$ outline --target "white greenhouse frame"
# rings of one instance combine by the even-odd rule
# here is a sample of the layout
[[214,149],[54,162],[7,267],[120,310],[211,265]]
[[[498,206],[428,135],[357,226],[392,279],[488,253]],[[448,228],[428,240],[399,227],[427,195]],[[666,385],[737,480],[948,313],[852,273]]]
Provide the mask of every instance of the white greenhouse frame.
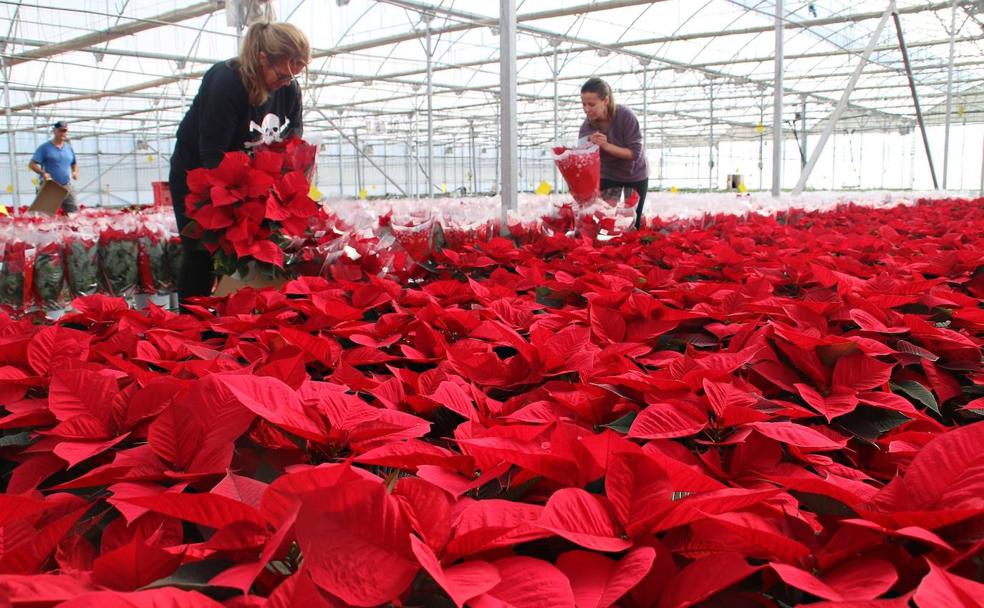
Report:
[[26,167],[32,150],[47,137],[56,119],[72,123],[71,134],[83,174],[80,191],[90,205],[149,202],[152,182],[165,180],[174,133],[208,66],[234,55],[242,29],[231,14],[255,4],[269,1],[278,17],[302,27],[312,41],[314,60],[301,81],[305,92],[305,132],[323,134],[318,187],[328,197],[421,196],[502,192],[503,212],[515,207],[517,192],[533,190],[542,180],[558,187],[558,178],[547,151],[555,141],[571,143],[584,114],[579,103],[579,85],[593,74],[609,80],[619,99],[640,115],[651,165],[651,189],[725,190],[725,172],[745,173],[750,189],[914,188],[968,189],[984,183],[984,1],[946,0],[0,0],[0,71],[3,79],[4,118],[0,122],[0,203],[24,204],[34,195]]

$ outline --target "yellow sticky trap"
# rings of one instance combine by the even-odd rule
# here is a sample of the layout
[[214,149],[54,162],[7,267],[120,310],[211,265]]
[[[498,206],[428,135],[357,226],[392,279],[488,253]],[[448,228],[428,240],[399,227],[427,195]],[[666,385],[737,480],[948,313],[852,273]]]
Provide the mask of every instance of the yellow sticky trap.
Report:
[[154,155],[147,155],[147,161],[152,163],[155,159]]
[[443,182],[440,187],[442,193],[446,193],[447,191],[447,184],[443,184]]
[[367,189],[363,188],[359,190],[359,199],[363,200],[367,200],[368,193]]
[[[13,193],[14,189],[12,184],[8,184],[6,187],[6,192],[9,193]],[[37,185],[37,181],[35,180],[31,180],[33,181],[35,185]]]
[[[35,177],[36,178],[31,178],[31,182],[34,186],[38,186],[39,183],[37,178]],[[12,186],[8,185],[8,192],[12,192]]]
[[544,196],[549,195],[553,191],[553,187],[549,182],[545,181],[541,181],[535,190],[536,195]]
[[8,216],[9,212],[6,206],[1,204],[0,205],[0,215],[4,216]]
[[960,104],[958,108],[958,116],[963,117],[966,111],[966,108],[964,104]]
[[675,186],[673,186],[670,188],[670,192],[675,194],[676,193],[679,191],[677,187]]
[[760,123],[756,125],[755,129],[757,133],[761,135],[765,132],[765,128],[763,124],[761,123]]
[[748,190],[743,181],[740,181],[738,185],[738,192],[741,193],[748,193]]
[[322,194],[318,188],[313,184],[312,184],[310,188],[308,197],[315,201],[320,201],[322,197]]

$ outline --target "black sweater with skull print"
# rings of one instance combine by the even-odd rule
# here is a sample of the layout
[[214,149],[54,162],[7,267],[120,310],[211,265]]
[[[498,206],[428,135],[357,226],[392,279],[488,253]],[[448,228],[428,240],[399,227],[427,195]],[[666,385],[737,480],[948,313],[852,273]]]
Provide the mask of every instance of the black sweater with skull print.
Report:
[[292,133],[300,135],[302,131],[302,100],[301,89],[296,81],[271,92],[266,102],[258,106],[249,105],[247,92],[239,73],[237,60],[228,60],[213,65],[204,75],[198,93],[178,129],[176,145],[171,160],[171,183],[180,178],[184,182],[185,171],[200,167],[212,168],[220,163],[224,152],[243,150],[246,143],[260,139],[263,130],[276,131],[282,138]]

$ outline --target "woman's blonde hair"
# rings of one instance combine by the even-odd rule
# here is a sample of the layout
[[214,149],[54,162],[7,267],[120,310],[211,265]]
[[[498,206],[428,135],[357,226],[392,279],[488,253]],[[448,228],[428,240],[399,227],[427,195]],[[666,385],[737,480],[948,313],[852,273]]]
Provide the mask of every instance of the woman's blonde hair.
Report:
[[243,38],[238,59],[238,68],[244,85],[247,91],[250,105],[260,105],[266,102],[270,93],[266,86],[261,58],[261,53],[265,54],[270,65],[275,65],[285,62],[306,64],[310,61],[311,51],[309,41],[302,31],[292,24],[286,23],[259,22],[250,26]]
[[582,93],[594,93],[602,100],[607,100],[607,109],[609,118],[614,117],[616,112],[616,104],[614,95],[610,86],[607,82],[600,78],[596,77],[592,77],[583,84],[580,91]]

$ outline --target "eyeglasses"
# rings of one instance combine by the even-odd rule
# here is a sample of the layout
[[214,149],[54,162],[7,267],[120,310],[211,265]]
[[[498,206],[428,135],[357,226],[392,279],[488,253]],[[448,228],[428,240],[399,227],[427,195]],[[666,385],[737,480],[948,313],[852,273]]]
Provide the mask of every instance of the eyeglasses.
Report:
[[[271,65],[268,59],[265,60],[267,64],[273,72],[275,77],[278,82],[287,82],[293,80],[302,74],[307,66],[306,62],[294,60],[288,60],[283,63],[281,67]],[[286,66],[286,71],[282,70]]]
[[60,128],[56,130],[59,132],[65,133],[63,132],[68,132],[68,128]]
[[296,78],[297,74],[293,74],[291,71],[283,72],[273,67],[274,74],[278,82],[283,82],[290,81]]

